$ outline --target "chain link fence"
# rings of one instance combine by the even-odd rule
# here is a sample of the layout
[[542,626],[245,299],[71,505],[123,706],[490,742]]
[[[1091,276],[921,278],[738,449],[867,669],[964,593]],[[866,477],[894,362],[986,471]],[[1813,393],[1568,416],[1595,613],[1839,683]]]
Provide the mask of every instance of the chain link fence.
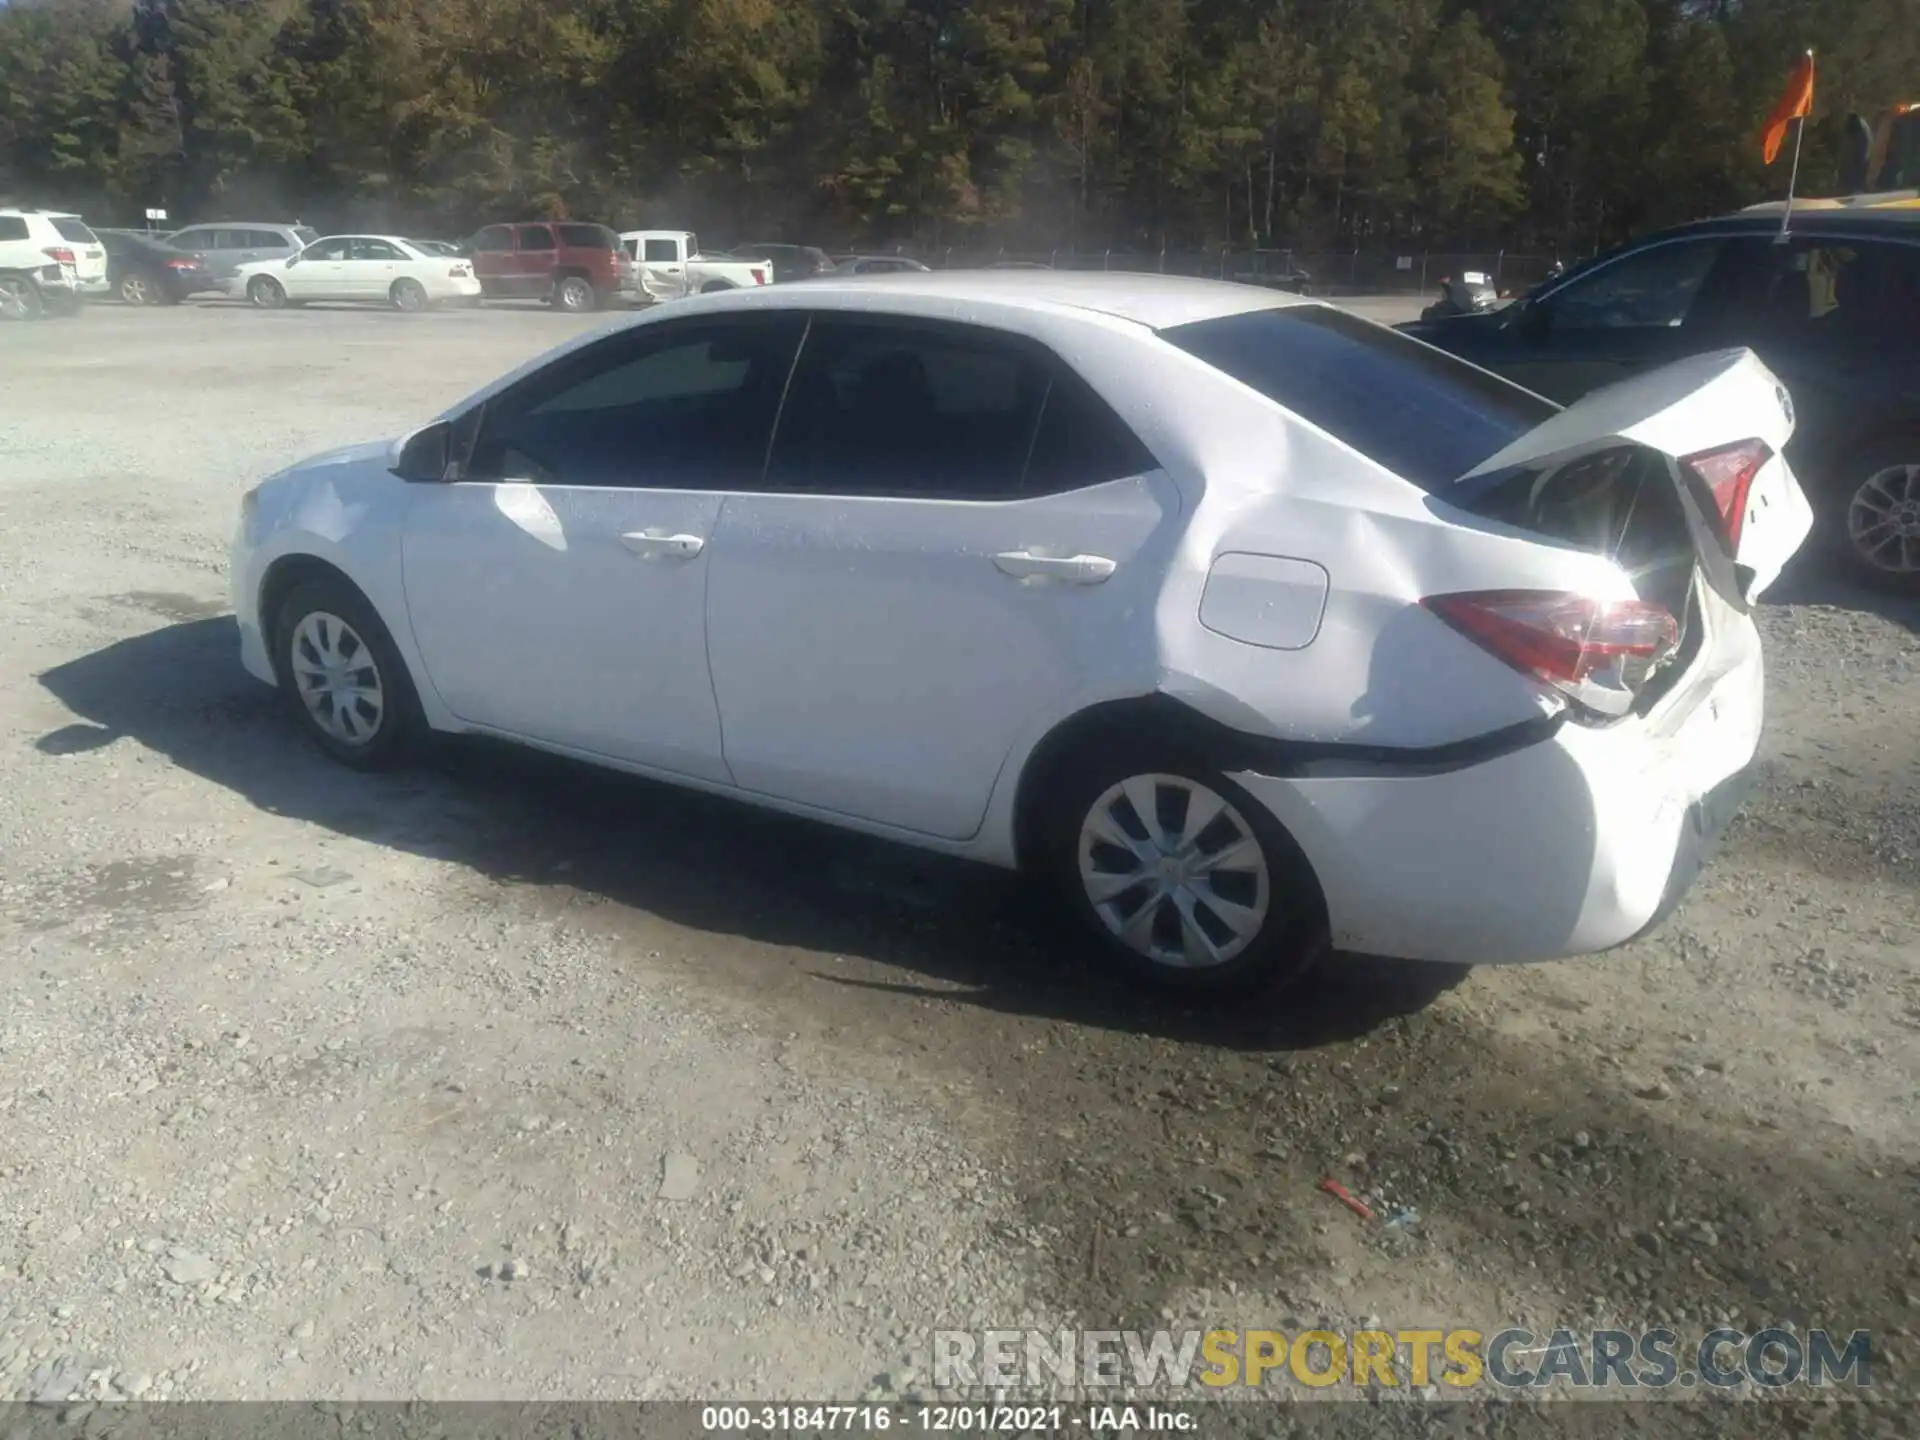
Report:
[[1432,252],[1413,249],[1359,249],[1338,251],[1274,250],[1169,250],[1155,253],[1118,249],[1029,251],[951,247],[935,250],[901,248],[884,252],[906,254],[936,269],[1019,268],[1156,273],[1207,277],[1328,294],[1428,293],[1444,279],[1469,271],[1484,272],[1501,292],[1522,293],[1545,279],[1556,259],[1550,255],[1492,251],[1470,252]]

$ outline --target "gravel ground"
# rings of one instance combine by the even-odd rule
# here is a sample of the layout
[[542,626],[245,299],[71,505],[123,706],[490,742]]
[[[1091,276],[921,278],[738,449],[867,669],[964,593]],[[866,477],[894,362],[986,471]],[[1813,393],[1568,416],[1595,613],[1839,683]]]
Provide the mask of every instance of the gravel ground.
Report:
[[[0,1020],[0,1398],[853,1398],[926,1391],[925,1326],[1385,1325],[1820,1325],[1876,1331],[1878,1389],[1901,1392],[1920,1298],[1920,735],[1920,610],[1791,579],[1766,610],[1771,708],[1758,793],[1682,913],[1648,941],[1592,961],[1449,976],[1346,957],[1283,1011],[1228,1016],[1171,1011],[1098,983],[1052,915],[1002,877],[545,759],[470,749],[418,774],[362,778],[318,759],[237,663],[225,601],[225,549],[240,492],[301,454],[400,429],[588,322],[531,310],[424,315],[195,306],[0,329],[0,942],[10,994]],[[1896,1434],[1907,1411],[1791,1405],[1792,1434],[1866,1418]],[[1721,1406],[1633,1406],[1649,1434],[1712,1429]],[[1402,1224],[1364,1224],[1315,1188],[1330,1173]],[[1427,1433],[1413,1407],[1370,1408],[1367,1433]]]

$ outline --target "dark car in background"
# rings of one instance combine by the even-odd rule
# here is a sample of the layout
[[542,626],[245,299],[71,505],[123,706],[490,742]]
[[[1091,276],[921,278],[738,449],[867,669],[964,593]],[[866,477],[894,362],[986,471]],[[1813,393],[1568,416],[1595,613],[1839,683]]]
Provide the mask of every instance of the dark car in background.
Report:
[[779,243],[752,242],[731,246],[726,254],[737,260],[763,260],[772,264],[775,283],[786,283],[835,272],[834,262],[826,252],[816,247]]
[[107,254],[107,279],[113,295],[126,304],[137,306],[176,304],[194,294],[222,292],[223,287],[199,255],[178,248],[149,232],[121,229],[95,230]]
[[569,313],[596,310],[633,288],[634,268],[625,256],[617,233],[604,226],[592,223],[552,221],[489,225],[461,247],[470,255],[486,299],[539,299]]
[[903,256],[884,256],[846,255],[833,257],[833,273],[841,275],[847,274],[928,273],[930,267],[919,261]]
[[1565,405],[1618,379],[1697,353],[1742,347],[1752,349],[1784,383],[1797,420],[1786,456],[1808,490],[1822,547],[1860,579],[1920,594],[1920,211],[1859,209],[1797,212],[1783,237],[1780,216],[1744,213],[1660,231],[1603,254],[1509,305],[1491,311],[1408,323],[1398,328]]

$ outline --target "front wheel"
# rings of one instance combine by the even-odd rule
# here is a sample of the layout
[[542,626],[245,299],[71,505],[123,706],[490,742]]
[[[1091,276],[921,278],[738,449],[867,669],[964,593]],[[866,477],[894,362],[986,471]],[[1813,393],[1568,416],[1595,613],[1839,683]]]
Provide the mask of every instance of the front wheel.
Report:
[[325,577],[297,584],[281,604],[273,622],[274,652],[280,683],[306,733],[325,753],[357,769],[385,769],[407,758],[426,728],[411,679],[384,623],[363,596],[343,578]]
[[1100,746],[1057,783],[1047,801],[1052,821],[1046,860],[1067,900],[1112,966],[1156,988],[1196,998],[1275,994],[1304,974],[1323,951],[1326,929],[1324,903],[1311,868],[1285,829],[1244,789],[1195,758],[1147,744]]
[[1856,578],[1885,589],[1920,593],[1920,437],[1876,445],[1847,462],[1839,481],[1836,512],[1829,523],[1832,547]]
[[267,276],[257,276],[248,283],[246,293],[252,304],[261,309],[282,309],[287,303],[286,291],[278,282]]
[[425,289],[416,281],[410,278],[401,278],[394,283],[390,292],[390,301],[396,309],[411,313],[423,312],[428,306],[429,301]]
[[33,319],[43,315],[44,309],[40,293],[36,285],[27,277],[11,275],[0,275],[0,322]]

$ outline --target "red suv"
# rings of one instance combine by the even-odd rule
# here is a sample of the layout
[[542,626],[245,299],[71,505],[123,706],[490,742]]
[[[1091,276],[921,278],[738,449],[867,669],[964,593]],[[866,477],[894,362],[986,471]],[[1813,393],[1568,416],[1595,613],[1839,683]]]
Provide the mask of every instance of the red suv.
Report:
[[633,270],[622,249],[618,236],[605,226],[573,222],[535,222],[487,226],[477,233],[465,246],[487,299],[541,299],[564,311],[579,312],[600,308],[615,296],[631,289]]

